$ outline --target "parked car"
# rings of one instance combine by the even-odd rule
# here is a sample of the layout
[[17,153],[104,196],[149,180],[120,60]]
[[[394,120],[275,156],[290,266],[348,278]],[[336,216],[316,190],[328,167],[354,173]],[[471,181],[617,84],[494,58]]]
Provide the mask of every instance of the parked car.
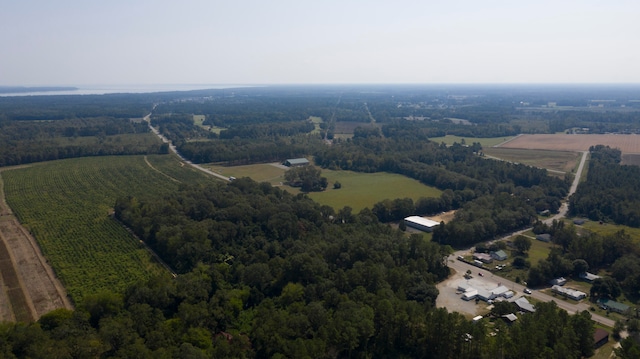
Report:
[[483,276],[483,273],[481,272],[478,273],[479,276]]
[[526,288],[524,289],[524,293],[529,294],[533,293],[532,292],[530,289]]

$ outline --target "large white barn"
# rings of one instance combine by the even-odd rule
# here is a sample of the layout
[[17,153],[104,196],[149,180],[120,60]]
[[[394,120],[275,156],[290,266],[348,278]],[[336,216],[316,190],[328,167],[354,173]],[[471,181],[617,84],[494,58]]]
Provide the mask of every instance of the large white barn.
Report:
[[411,216],[404,218],[405,224],[410,227],[426,232],[430,232],[441,223],[423,217],[417,216]]

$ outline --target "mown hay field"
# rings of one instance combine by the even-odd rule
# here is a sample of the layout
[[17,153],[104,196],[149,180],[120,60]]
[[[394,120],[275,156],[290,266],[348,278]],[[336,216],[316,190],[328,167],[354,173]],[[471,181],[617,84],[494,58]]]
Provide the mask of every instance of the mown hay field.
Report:
[[624,153],[640,153],[640,135],[590,134],[534,134],[530,135],[520,135],[505,143],[498,147],[503,148],[538,149],[546,150],[565,151],[588,151],[590,146],[601,144],[620,149]]
[[[433,187],[427,186],[416,180],[401,175],[383,172],[373,173],[362,173],[350,171],[335,171],[322,169],[321,175],[327,178],[329,185],[325,191],[309,193],[310,197],[319,203],[328,205],[338,210],[346,206],[351,207],[355,213],[366,207],[372,208],[374,204],[386,199],[410,198],[415,201],[421,197],[440,197],[441,191]],[[286,167],[275,164],[254,164],[256,165],[236,166],[229,167],[210,165],[205,165],[205,167],[225,176],[233,176],[237,178],[248,177],[258,182],[268,182],[292,193],[298,194],[301,190],[283,184]],[[340,182],[342,189],[333,189],[334,182]]]
[[[349,171],[334,171],[323,169],[322,176],[326,177],[330,185],[325,191],[309,193],[309,197],[322,204],[328,205],[338,210],[346,206],[351,207],[355,214],[366,207],[372,208],[375,203],[388,199],[409,198],[416,200],[422,197],[437,197],[441,196],[441,191],[433,187],[427,186],[416,180],[397,174],[383,172],[371,173],[361,173]],[[341,189],[333,189],[333,184],[338,181],[341,185]]]
[[179,162],[174,155],[155,155],[151,156],[122,156],[81,158],[46,162],[14,169],[6,169],[2,171],[6,201],[23,225],[32,233],[74,302],[81,302],[83,297],[104,290],[122,292],[129,285],[164,271],[136,239],[110,215],[116,199],[122,196],[133,196],[143,198],[176,190],[180,184],[213,180],[194,169]]

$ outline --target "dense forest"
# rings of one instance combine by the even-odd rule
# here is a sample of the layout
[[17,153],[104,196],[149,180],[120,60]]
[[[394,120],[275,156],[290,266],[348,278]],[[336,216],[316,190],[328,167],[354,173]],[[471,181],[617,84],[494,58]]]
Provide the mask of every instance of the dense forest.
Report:
[[[400,231],[378,222],[369,210],[354,214],[346,207],[336,212],[328,207],[318,205],[303,195],[293,196],[279,189],[244,178],[230,183],[185,188],[165,197],[144,201],[129,197],[118,199],[115,214],[181,273],[177,279],[156,278],[132,287],[121,297],[105,292],[91,297],[75,312],[60,310],[43,316],[37,325],[7,324],[2,332],[2,347],[7,357],[58,355],[121,357],[320,357],[492,358],[497,356],[533,358],[549,354],[560,359],[592,354],[593,325],[588,312],[572,317],[552,303],[540,303],[536,312],[509,326],[501,321],[474,323],[457,314],[433,307],[438,292],[434,284],[446,277],[449,271],[444,261],[449,250],[418,235],[407,237]],[[501,307],[495,317],[513,309]]]
[[621,154],[619,150],[599,145],[590,148],[591,158],[587,175],[587,179],[570,199],[570,214],[576,216],[583,216],[596,221],[609,221],[633,227],[640,227],[640,166],[620,165]]

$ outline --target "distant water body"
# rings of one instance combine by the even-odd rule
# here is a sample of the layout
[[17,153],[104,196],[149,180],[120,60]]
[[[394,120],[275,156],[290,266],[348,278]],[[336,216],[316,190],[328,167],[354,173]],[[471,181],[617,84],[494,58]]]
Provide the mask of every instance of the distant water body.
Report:
[[252,85],[202,85],[204,84],[192,85],[187,84],[173,85],[168,84],[166,85],[112,85],[80,86],[71,86],[78,88],[75,90],[53,91],[27,92],[7,93],[0,93],[0,97],[21,96],[34,96],[67,95],[98,95],[120,93],[148,93],[161,92],[184,91],[215,89],[221,89],[247,87],[256,87]]

